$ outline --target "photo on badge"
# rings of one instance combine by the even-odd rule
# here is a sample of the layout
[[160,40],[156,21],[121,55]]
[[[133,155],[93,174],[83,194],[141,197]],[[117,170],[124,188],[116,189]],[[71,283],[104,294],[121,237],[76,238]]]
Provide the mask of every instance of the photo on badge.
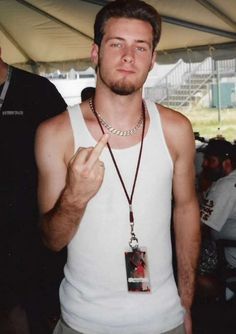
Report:
[[147,251],[138,249],[137,250],[125,252],[126,271],[127,277],[127,281],[128,291],[133,292],[150,292],[151,290],[150,285],[150,281],[148,268],[148,264],[146,252]]

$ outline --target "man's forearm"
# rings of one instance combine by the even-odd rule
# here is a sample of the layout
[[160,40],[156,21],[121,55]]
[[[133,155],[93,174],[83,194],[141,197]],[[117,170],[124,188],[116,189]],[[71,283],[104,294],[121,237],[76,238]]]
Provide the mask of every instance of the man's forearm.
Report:
[[68,244],[73,237],[77,230],[80,222],[85,210],[85,205],[80,206],[76,203],[70,200],[66,190],[62,192],[62,193],[55,205],[50,211],[41,216],[40,223],[40,227],[42,232],[43,240],[46,246],[51,249],[55,251],[59,251]]
[[[189,259],[187,259],[183,254],[178,260],[178,287],[181,300],[181,302],[186,311],[190,311],[194,296],[195,288],[196,269],[198,261],[198,253],[194,251],[194,254],[190,252],[188,252]],[[195,243],[197,244],[192,246],[196,249],[197,249],[198,245],[198,243]]]
[[189,210],[183,214],[179,213],[176,213],[175,218],[175,224],[177,261],[178,267],[178,287],[181,300],[183,306],[186,310],[190,309],[193,301],[195,288],[196,269],[198,264],[200,244],[201,237],[200,228],[200,224],[198,208],[197,206],[193,210]]

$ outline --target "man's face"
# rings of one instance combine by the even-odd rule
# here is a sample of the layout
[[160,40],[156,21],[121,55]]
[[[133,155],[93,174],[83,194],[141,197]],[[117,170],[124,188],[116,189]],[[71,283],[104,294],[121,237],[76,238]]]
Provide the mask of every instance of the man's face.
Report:
[[218,180],[220,178],[225,176],[225,172],[224,170],[222,161],[219,158],[219,157],[212,155],[206,155],[208,154],[204,155],[202,166],[204,175],[208,180],[214,182]]
[[104,30],[104,35],[100,47],[93,45],[92,58],[97,67],[98,84],[104,85],[117,94],[122,95],[129,95],[142,88],[149,72],[153,66],[155,61],[155,54],[152,49],[152,42],[153,36],[152,27],[149,23],[140,20],[123,18],[112,18],[107,21]]

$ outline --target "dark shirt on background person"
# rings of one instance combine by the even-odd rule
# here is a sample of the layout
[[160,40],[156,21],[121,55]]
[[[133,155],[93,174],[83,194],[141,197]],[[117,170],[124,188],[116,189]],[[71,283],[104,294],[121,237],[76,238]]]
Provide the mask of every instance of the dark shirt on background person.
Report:
[[[36,192],[37,186],[37,171],[34,156],[34,138],[36,129],[41,122],[66,110],[67,105],[54,85],[46,78],[13,67],[8,88],[0,112],[0,151],[1,155],[0,180],[0,198],[1,202],[0,213],[0,310],[11,310],[14,306],[19,304],[25,308],[32,333],[46,333],[46,329],[39,330],[43,326],[40,317],[40,299],[46,312],[50,308],[57,307],[58,299],[56,292],[61,278],[65,257],[64,251],[59,254],[55,254],[45,249],[41,243],[37,225],[38,221],[37,196]],[[0,65],[5,71],[7,65],[0,59]],[[6,80],[0,86],[1,95]]]

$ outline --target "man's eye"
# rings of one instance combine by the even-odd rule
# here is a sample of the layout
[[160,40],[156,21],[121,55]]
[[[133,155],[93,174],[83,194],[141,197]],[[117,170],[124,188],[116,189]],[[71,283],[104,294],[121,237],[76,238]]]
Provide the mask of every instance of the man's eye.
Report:
[[138,46],[136,49],[141,52],[147,51],[146,50],[144,47]]
[[113,43],[112,42],[111,47],[117,48],[121,48],[122,46],[122,44],[120,43]]

